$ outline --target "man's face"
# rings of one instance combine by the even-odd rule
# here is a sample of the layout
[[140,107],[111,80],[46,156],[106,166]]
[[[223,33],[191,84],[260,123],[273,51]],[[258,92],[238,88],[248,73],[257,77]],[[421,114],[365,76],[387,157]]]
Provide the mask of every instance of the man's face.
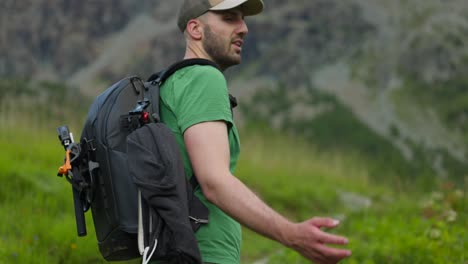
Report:
[[233,9],[229,10],[216,12],[208,12],[203,19],[204,24],[203,31],[204,37],[202,43],[205,51],[223,70],[231,66],[239,64],[241,61],[241,55],[243,40],[248,31],[247,27],[240,9]]

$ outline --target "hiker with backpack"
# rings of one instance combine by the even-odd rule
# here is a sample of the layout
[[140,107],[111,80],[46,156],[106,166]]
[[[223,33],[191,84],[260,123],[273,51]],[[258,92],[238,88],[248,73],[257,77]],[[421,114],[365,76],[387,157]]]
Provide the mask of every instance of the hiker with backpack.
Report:
[[335,228],[340,222],[329,218],[313,218],[301,223],[293,223],[270,208],[239,180],[233,174],[239,154],[239,136],[233,119],[227,85],[222,71],[240,63],[244,38],[249,32],[244,17],[261,13],[264,5],[262,0],[185,0],[179,11],[178,26],[185,36],[186,48],[184,60],[204,59],[212,62],[216,65],[194,65],[178,70],[167,79],[161,87],[161,119],[174,133],[181,150],[186,174],[196,178],[200,188],[195,189],[195,193],[209,209],[209,223],[201,227],[195,234],[204,263],[235,264],[240,263],[241,233],[241,224],[268,238],[275,240],[295,250],[308,259],[320,263],[336,263],[350,255],[351,251],[327,246],[328,244],[347,245],[347,238],[326,233],[321,228]]
[[186,49],[184,59],[153,75],[145,82],[137,76],[128,76],[113,84],[95,99],[89,110],[79,142],[75,142],[67,126],[57,128],[60,141],[66,152],[64,162],[56,175],[65,177],[72,187],[77,231],[78,236],[87,236],[85,213],[91,209],[98,247],[101,254],[108,262],[141,258],[143,263],[199,264],[203,263],[240,264],[241,224],[267,237],[294,249],[308,259],[320,263],[336,263],[351,255],[350,251],[326,246],[330,244],[347,245],[347,238],[326,233],[320,229],[337,227],[338,221],[328,218],[313,218],[301,223],[294,223],[274,211],[233,175],[240,150],[239,136],[233,118],[232,108],[236,107],[236,100],[228,92],[224,70],[240,63],[244,38],[249,31],[243,17],[259,14],[263,9],[263,0],[185,0],[179,11],[178,24],[186,39]]

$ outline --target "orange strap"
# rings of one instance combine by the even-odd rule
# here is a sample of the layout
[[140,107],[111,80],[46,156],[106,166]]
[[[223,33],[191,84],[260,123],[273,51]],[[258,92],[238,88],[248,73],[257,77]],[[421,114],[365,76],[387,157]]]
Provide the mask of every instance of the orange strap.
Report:
[[58,173],[61,175],[67,175],[69,170],[73,169],[70,163],[70,150],[67,150],[66,153],[66,157],[64,165],[60,166],[58,170]]

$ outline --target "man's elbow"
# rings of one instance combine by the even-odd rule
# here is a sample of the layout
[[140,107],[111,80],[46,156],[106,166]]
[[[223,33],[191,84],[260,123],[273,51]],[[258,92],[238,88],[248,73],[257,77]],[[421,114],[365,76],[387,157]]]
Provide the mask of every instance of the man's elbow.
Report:
[[219,205],[220,195],[222,195],[226,192],[225,190],[226,186],[228,188],[231,175],[227,174],[223,177],[219,174],[217,175],[212,177],[208,177],[204,179],[199,179],[199,182],[203,193],[206,199],[210,202],[216,205]]
[[216,205],[217,205],[218,198],[218,194],[217,189],[215,185],[210,183],[200,183],[203,194],[208,201]]

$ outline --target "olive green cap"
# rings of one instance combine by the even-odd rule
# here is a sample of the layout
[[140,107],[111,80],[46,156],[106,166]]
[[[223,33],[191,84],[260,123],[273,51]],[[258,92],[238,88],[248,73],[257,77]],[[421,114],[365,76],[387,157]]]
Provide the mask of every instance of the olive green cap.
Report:
[[214,11],[219,10],[226,10],[241,6],[244,16],[250,16],[258,14],[262,12],[264,4],[262,0],[185,0],[180,8],[178,16],[178,22],[177,22],[179,29],[183,32],[185,29],[188,22],[189,21],[202,15],[206,12],[210,10]]

